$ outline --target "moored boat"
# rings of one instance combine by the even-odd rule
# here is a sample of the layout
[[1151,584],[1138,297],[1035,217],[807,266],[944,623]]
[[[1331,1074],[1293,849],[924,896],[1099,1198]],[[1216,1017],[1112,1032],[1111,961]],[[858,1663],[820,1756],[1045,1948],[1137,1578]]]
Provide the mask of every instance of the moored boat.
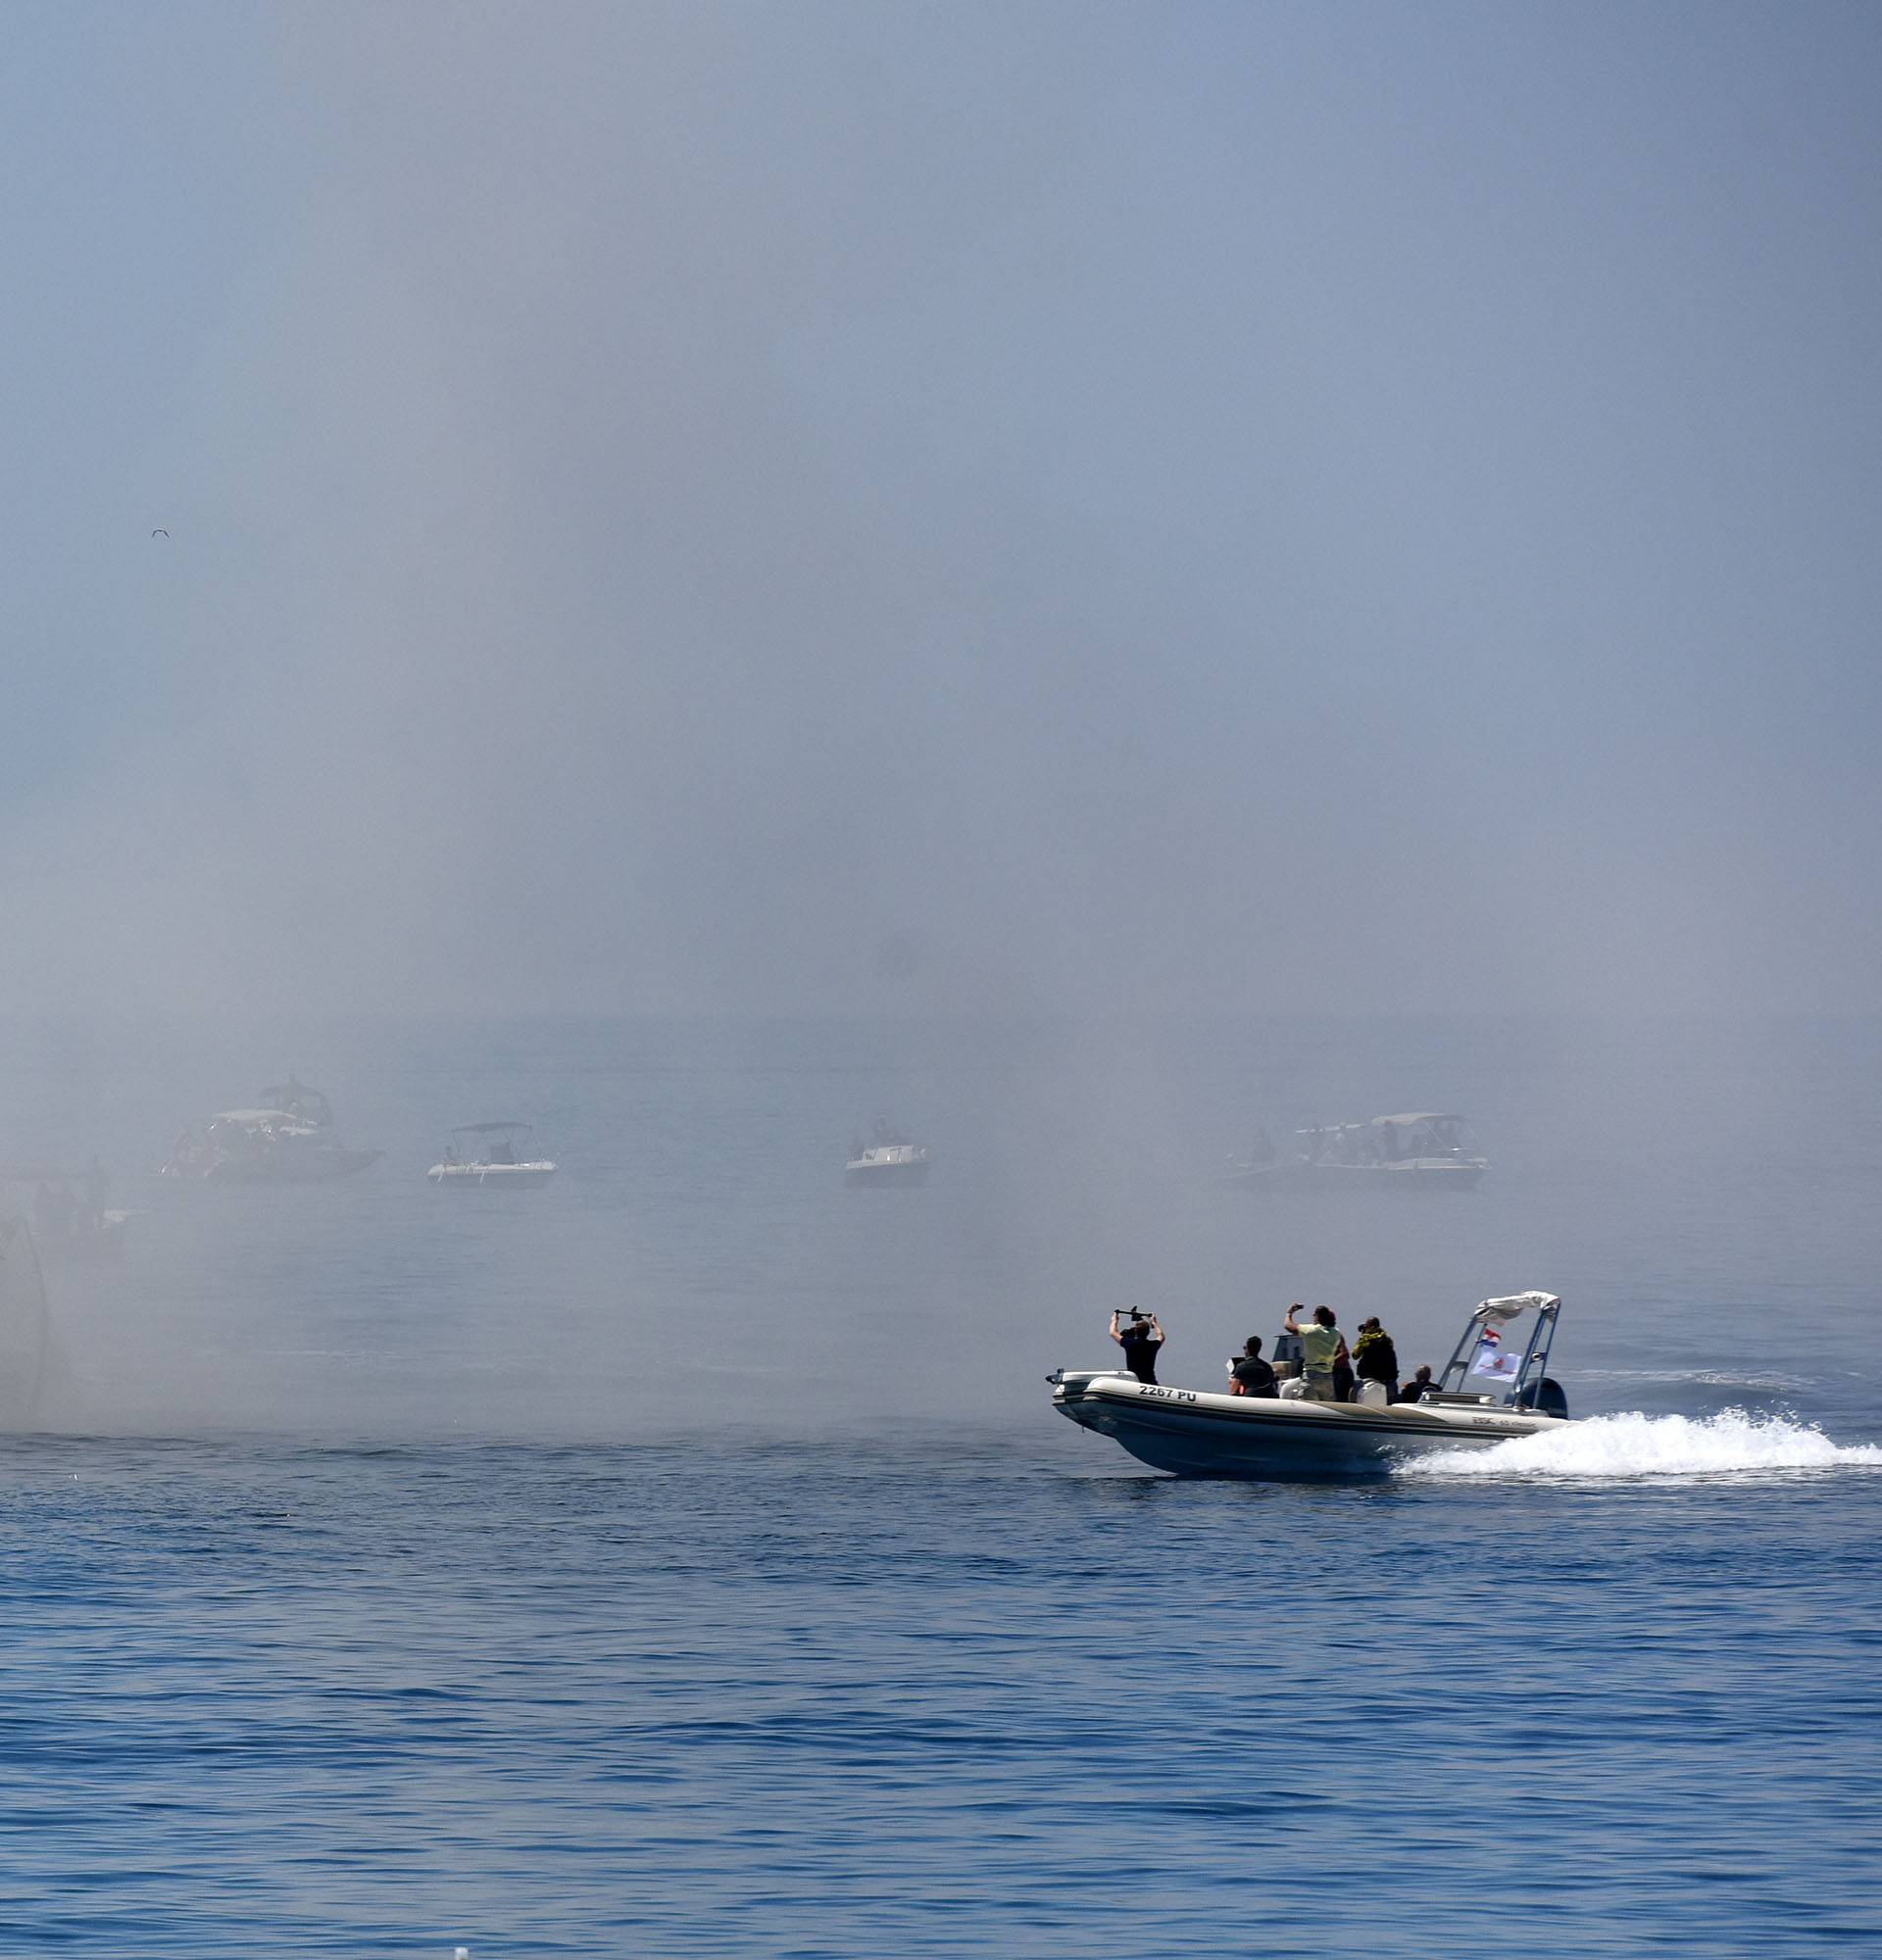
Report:
[[[1070,1420],[1112,1439],[1137,1459],[1171,1474],[1279,1481],[1380,1475],[1412,1456],[1438,1450],[1479,1447],[1561,1428],[1569,1421],[1565,1396],[1546,1371],[1561,1302],[1553,1295],[1535,1292],[1482,1301],[1470,1316],[1436,1385],[1413,1402],[1388,1402],[1378,1388],[1375,1398],[1337,1402],[1308,1399],[1289,1382],[1276,1396],[1237,1396],[1145,1383],[1115,1370],[1057,1371],[1052,1404]],[[1503,1332],[1527,1324],[1520,1348]]]
[[455,1127],[441,1159],[426,1172],[428,1179],[441,1188],[529,1188],[547,1183],[560,1166],[539,1149],[532,1125],[511,1121],[492,1121]]
[[222,1111],[182,1130],[159,1174],[171,1179],[259,1183],[283,1182],[322,1182],[353,1174],[379,1158],[380,1151],[350,1149],[339,1140],[326,1097],[290,1077],[286,1082],[261,1091],[266,1105]]
[[51,1343],[46,1288],[33,1234],[25,1219],[0,1212],[0,1429],[17,1430],[31,1428],[40,1417],[40,1397],[47,1371]]
[[1316,1126],[1296,1132],[1301,1142],[1292,1157],[1283,1157],[1262,1137],[1246,1158],[1232,1159],[1216,1181],[1228,1187],[1252,1189],[1315,1189],[1473,1190],[1490,1166],[1461,1115],[1444,1112],[1415,1112],[1375,1117],[1366,1122]]
[[105,1207],[111,1180],[96,1157],[85,1171],[40,1161],[0,1165],[0,1183],[33,1187],[30,1207],[34,1242],[42,1264],[107,1264],[123,1258],[130,1211]]
[[917,1145],[880,1119],[875,1123],[872,1142],[854,1139],[845,1168],[845,1184],[851,1186],[908,1186],[925,1183],[930,1165],[930,1154],[926,1147]]

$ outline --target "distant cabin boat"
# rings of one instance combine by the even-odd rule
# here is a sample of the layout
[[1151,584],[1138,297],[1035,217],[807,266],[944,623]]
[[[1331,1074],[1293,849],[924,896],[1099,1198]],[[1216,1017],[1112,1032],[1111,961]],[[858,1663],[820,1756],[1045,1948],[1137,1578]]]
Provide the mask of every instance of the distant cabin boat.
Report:
[[292,1079],[260,1092],[266,1106],[224,1110],[181,1131],[159,1174],[170,1179],[251,1183],[322,1182],[353,1174],[379,1158],[380,1151],[349,1149],[338,1139],[326,1097]]
[[[96,1158],[88,1169],[80,1170],[51,1162],[29,1161],[0,1165],[0,1183],[31,1188],[30,1208],[33,1240],[42,1265],[114,1263],[122,1260],[131,1210],[105,1208],[110,1179]],[[0,1203],[0,1214],[13,1215],[13,1203]]]
[[560,1167],[539,1149],[532,1125],[509,1121],[493,1121],[455,1127],[441,1160],[429,1168],[427,1178],[440,1188],[531,1187],[545,1184]]
[[1259,1149],[1247,1158],[1233,1159],[1216,1181],[1224,1186],[1251,1189],[1315,1189],[1473,1190],[1490,1167],[1463,1116],[1443,1112],[1414,1112],[1376,1117],[1367,1122],[1317,1126],[1296,1132],[1300,1143],[1293,1157]]
[[878,1120],[872,1142],[853,1141],[845,1169],[845,1183],[849,1186],[914,1186],[925,1183],[930,1165],[930,1152]]

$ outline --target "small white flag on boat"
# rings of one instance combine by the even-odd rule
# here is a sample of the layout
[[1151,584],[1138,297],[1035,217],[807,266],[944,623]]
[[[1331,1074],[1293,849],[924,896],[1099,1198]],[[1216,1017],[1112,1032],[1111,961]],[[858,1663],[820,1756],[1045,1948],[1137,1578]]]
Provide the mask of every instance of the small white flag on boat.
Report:
[[1499,1338],[1493,1329],[1486,1328],[1471,1365],[1470,1373],[1500,1380],[1515,1380],[1519,1365],[1518,1356],[1504,1351]]

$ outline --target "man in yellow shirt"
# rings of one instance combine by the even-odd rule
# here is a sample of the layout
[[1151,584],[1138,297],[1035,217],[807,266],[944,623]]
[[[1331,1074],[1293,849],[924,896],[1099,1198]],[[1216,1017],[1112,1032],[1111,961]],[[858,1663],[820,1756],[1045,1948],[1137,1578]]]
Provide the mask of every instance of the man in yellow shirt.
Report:
[[1346,1348],[1332,1310],[1324,1305],[1315,1306],[1312,1319],[1304,1324],[1297,1323],[1296,1316],[1307,1311],[1301,1302],[1291,1306],[1283,1324],[1285,1332],[1299,1336],[1302,1343],[1306,1397],[1325,1401],[1336,1400],[1335,1375],[1338,1364],[1346,1358]]

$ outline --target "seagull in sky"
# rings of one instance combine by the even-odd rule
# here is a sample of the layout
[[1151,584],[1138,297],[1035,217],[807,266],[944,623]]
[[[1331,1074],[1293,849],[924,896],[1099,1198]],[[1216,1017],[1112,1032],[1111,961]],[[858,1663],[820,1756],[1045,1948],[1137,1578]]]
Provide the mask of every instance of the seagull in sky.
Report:
[[167,529],[158,528],[153,530],[151,533],[152,538],[162,537],[167,539],[171,536]]

